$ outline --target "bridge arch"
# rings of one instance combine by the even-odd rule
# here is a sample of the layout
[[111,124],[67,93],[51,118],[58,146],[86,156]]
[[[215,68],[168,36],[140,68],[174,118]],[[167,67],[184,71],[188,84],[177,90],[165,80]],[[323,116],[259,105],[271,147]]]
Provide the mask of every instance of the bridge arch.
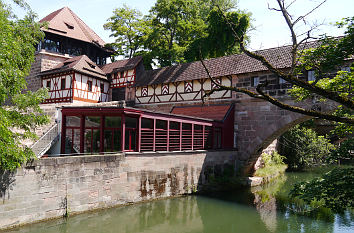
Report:
[[251,175],[254,171],[254,165],[262,153],[262,151],[266,148],[276,139],[288,130],[296,125],[311,119],[311,117],[281,109],[269,103],[262,101],[247,101],[236,104],[235,121],[237,132],[237,140],[238,158],[243,165],[242,168],[242,173],[246,175]]

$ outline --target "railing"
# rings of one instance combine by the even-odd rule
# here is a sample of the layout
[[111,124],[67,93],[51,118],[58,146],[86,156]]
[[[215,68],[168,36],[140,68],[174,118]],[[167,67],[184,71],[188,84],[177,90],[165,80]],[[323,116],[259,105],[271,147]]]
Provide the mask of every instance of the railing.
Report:
[[59,139],[58,126],[59,125],[55,124],[43,135],[30,147],[37,157],[39,157],[43,155],[55,142]]

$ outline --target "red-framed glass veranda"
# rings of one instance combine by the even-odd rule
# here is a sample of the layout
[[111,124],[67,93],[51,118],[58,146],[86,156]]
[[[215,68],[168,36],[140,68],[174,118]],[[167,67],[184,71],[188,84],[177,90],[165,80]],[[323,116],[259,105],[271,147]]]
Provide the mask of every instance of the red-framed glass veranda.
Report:
[[96,153],[127,151],[145,152],[150,151],[179,151],[209,149],[221,149],[224,147],[223,142],[223,123],[211,120],[164,113],[158,113],[146,110],[133,108],[113,107],[85,107],[63,106],[62,112],[61,154]]

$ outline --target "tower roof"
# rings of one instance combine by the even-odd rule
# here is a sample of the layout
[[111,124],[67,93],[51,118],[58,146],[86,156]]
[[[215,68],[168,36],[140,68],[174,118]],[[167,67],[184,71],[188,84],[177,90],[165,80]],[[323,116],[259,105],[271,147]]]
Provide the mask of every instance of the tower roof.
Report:
[[39,21],[42,22],[48,21],[48,28],[42,28],[43,31],[71,38],[99,45],[101,47],[105,46],[105,42],[89,27],[70,9],[68,7],[64,7],[51,13]]

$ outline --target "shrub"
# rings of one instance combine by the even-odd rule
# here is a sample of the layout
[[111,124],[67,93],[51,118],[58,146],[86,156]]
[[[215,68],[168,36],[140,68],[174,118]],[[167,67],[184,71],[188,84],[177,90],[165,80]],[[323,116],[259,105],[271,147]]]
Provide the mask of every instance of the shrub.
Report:
[[290,192],[290,197],[296,197],[302,200],[307,204],[310,205],[314,203],[320,203],[336,212],[341,212],[348,208],[354,208],[354,170],[353,166],[348,168],[336,168],[326,173],[320,178],[316,178],[308,182],[301,182],[296,184]]
[[264,163],[264,167],[259,169],[255,172],[255,176],[259,176],[263,177],[270,176],[280,173],[282,173],[286,170],[287,166],[284,162],[285,157],[276,152],[272,152],[272,154],[263,153],[261,156]]
[[308,128],[297,126],[286,132],[281,138],[281,145],[280,152],[286,156],[285,163],[288,164],[290,170],[300,170],[317,165],[325,164],[327,162],[327,159],[335,147],[329,142],[329,140],[322,136],[318,136],[314,130]]
[[328,161],[333,163],[336,162],[336,163],[342,160],[347,160],[349,161],[353,159],[353,157],[352,153],[354,153],[354,138],[348,138],[339,145],[336,149],[332,151],[331,155],[328,159]]

